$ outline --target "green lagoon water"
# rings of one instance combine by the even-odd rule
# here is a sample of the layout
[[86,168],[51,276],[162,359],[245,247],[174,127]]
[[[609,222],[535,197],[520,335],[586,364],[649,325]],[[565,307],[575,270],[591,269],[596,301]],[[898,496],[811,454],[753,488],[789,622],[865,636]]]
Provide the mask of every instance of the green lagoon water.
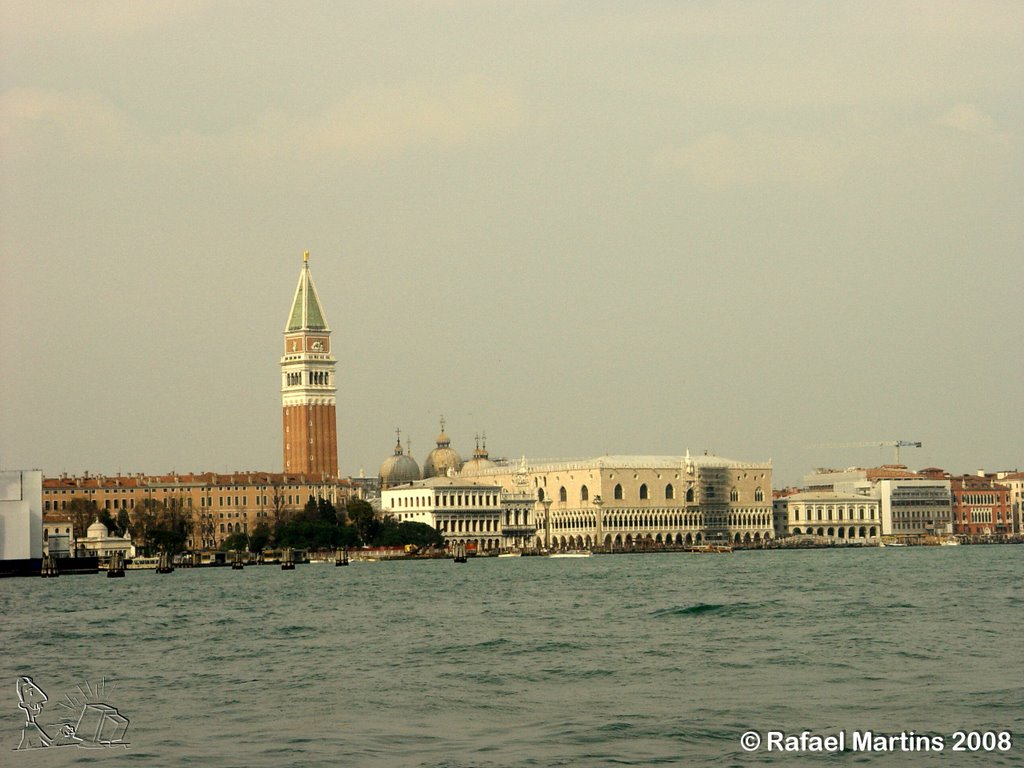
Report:
[[[313,564],[286,573],[272,566],[128,573],[125,579],[86,576],[0,580],[0,765],[30,768],[84,763],[108,766],[408,766],[451,767],[723,765],[1024,765],[1024,676],[1020,665],[1024,617],[1024,546],[940,548],[742,552],[729,555],[654,554],[567,560],[535,558],[356,563],[347,568]],[[89,750],[74,746],[17,752],[25,717],[17,705],[16,679],[28,675],[50,696],[37,721],[49,735],[78,712],[58,702],[102,701],[129,719],[127,746]],[[937,734],[948,744],[942,753],[744,753],[739,738],[747,730]],[[956,730],[1012,731],[1015,744],[1009,752],[954,753],[948,748]]]

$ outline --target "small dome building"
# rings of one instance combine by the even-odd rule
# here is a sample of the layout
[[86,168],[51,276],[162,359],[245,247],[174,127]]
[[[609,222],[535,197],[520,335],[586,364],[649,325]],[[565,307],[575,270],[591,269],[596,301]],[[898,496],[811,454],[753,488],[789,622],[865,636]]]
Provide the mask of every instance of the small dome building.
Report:
[[394,454],[383,462],[379,471],[380,489],[384,489],[417,481],[422,479],[419,465],[411,455],[405,454],[401,445],[399,432],[399,438],[395,445]]
[[450,447],[450,439],[445,432],[445,420],[441,418],[441,432],[437,439],[435,448],[430,452],[425,460],[423,468],[423,479],[448,476],[449,472],[458,473],[462,466],[462,459],[456,451]]

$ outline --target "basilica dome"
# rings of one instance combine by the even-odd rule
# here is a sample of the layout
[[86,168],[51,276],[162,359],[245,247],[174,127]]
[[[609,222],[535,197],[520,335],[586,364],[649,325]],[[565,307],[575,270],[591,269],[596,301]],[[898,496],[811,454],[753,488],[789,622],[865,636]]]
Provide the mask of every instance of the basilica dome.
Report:
[[384,461],[379,470],[380,485],[382,489],[417,481],[421,479],[421,474],[419,466],[413,457],[405,454],[399,440],[396,444],[393,455]]
[[473,456],[473,458],[464,463],[460,472],[461,475],[467,477],[478,474],[484,470],[497,466],[495,462],[490,460],[485,441],[482,446],[478,440]]
[[448,476],[449,470],[453,473],[457,473],[462,465],[462,460],[458,453],[450,447],[450,440],[444,430],[444,424],[443,419],[441,425],[442,430],[437,439],[435,448],[428,454],[423,467],[423,478]]

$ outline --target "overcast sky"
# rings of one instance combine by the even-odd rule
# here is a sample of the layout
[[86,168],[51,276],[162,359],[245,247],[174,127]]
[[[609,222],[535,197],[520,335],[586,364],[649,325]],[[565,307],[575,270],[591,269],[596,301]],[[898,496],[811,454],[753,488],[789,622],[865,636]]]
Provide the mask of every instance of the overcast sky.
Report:
[[402,427],[420,464],[446,416],[454,447],[468,457],[476,432],[486,431],[491,455],[546,457],[703,452],[775,464],[775,485],[798,482],[812,467],[892,462],[892,449],[814,448],[816,444],[904,439],[924,442],[902,454],[911,467],[940,466],[958,472],[1024,467],[1024,146],[1024,4],[1017,2],[365,2],[122,1],[69,3],[3,0],[0,48],[0,260],[0,467],[63,472],[281,470],[279,355],[304,248],[330,324],[339,361],[338,422],[341,471],[374,475]]

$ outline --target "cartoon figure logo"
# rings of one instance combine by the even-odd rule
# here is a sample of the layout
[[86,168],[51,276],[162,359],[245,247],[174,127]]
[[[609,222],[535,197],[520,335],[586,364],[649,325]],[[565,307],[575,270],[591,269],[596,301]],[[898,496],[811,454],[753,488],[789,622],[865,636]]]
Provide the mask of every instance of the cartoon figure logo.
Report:
[[50,736],[36,721],[49,698],[44,692],[28,675],[17,679],[18,706],[25,711],[26,721],[22,729],[21,740],[15,750],[33,749],[51,747],[76,746],[87,748],[101,748],[128,745],[124,739],[129,723],[128,719],[119,713],[117,709],[97,700],[106,685],[102,683],[95,692],[86,683],[86,691],[77,688],[85,701],[65,695],[68,703],[58,702],[61,706],[77,714],[77,723],[68,717],[58,725],[55,736]]

